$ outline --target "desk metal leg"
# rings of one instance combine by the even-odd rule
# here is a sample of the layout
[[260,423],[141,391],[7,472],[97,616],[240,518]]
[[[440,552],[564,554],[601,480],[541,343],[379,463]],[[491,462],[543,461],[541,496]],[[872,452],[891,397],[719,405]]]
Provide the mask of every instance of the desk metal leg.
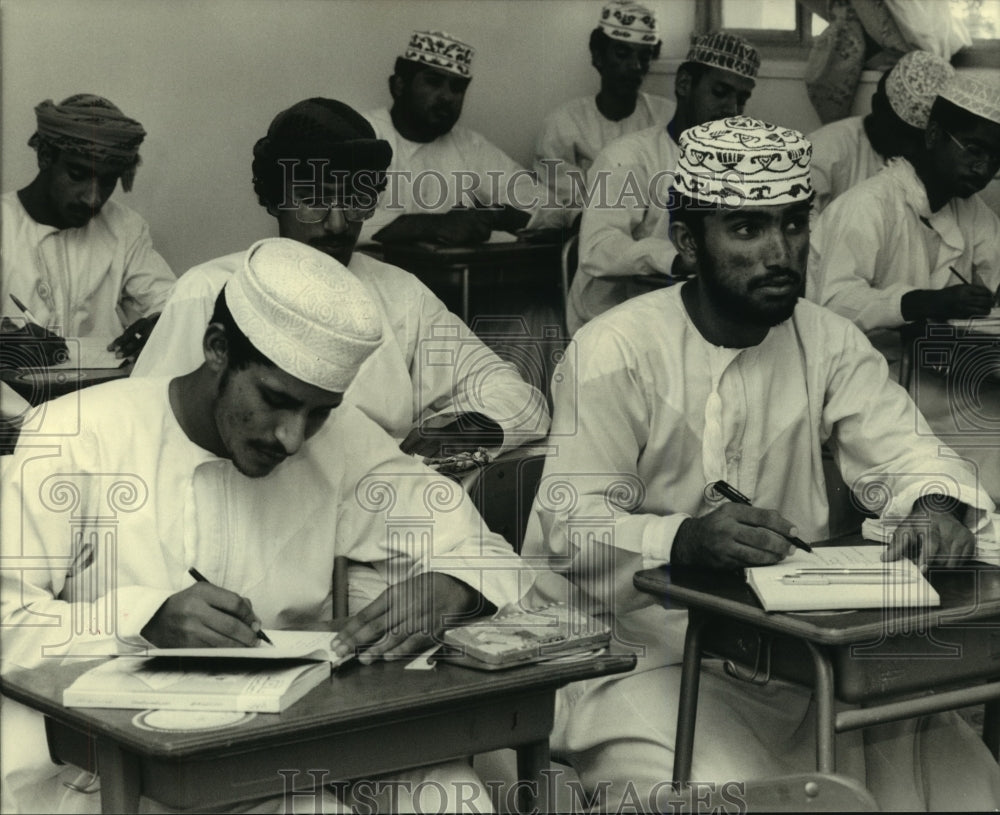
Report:
[[1000,699],[995,699],[990,701],[985,702],[984,709],[983,740],[995,759],[1000,760]]
[[549,776],[543,772],[550,768],[550,748],[548,738],[516,748],[518,777],[521,782],[517,789],[517,810],[522,813],[548,813],[550,804],[548,794]]
[[701,663],[701,635],[707,619],[689,610],[689,618],[685,639],[680,692],[679,696],[673,774],[673,781],[675,786],[686,783],[690,780],[693,755],[693,746],[699,688]]
[[461,297],[462,319],[465,324],[469,326],[470,318],[470,269],[467,264],[460,269],[461,279]]
[[833,667],[824,651],[810,642],[806,642],[813,659],[815,675],[815,690],[817,709],[816,715],[817,771],[825,773],[832,773],[836,772],[834,690]]
[[97,744],[97,752],[98,766],[101,784],[101,803],[102,813],[109,815],[116,813],[138,813],[140,790],[140,775],[138,758],[133,754],[122,749],[119,745],[99,738]]

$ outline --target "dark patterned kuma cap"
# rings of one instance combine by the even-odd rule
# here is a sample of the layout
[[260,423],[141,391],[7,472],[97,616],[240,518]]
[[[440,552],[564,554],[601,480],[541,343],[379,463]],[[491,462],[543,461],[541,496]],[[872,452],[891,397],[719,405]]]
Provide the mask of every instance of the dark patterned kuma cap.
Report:
[[811,145],[800,132],[744,116],[739,116],[705,123],[685,130],[679,138],[680,153],[673,183],[674,190],[697,202],[724,208],[737,208],[743,206],[776,206],[809,201],[813,193],[810,177]]
[[471,78],[471,70],[472,60],[475,52],[473,47],[442,31],[414,31],[401,58],[425,64],[465,78]]
[[750,79],[755,80],[760,67],[760,57],[755,47],[744,38],[725,32],[714,32],[694,38],[685,61],[699,63],[722,69]]
[[602,7],[599,26],[609,38],[630,44],[655,46],[659,41],[655,14],[645,6],[630,0],[612,0]]

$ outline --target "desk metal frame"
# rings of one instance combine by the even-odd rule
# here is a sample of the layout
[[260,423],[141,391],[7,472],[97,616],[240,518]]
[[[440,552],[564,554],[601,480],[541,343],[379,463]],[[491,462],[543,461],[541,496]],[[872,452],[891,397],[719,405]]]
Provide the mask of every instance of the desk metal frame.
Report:
[[295,794],[306,794],[311,786],[356,778],[368,778],[505,747],[516,747],[519,778],[537,783],[519,785],[519,807],[526,811],[548,811],[547,784],[543,771],[549,767],[548,737],[553,723],[555,691],[569,681],[630,670],[636,662],[633,654],[603,654],[565,663],[532,665],[493,673],[440,664],[432,672],[404,671],[404,662],[343,666],[331,679],[281,714],[261,714],[243,725],[197,732],[148,732],[132,724],[136,710],[63,708],[61,691],[77,676],[94,665],[92,661],[41,668],[3,677],[2,694],[43,713],[52,760],[100,772],[103,813],[137,812],[141,794],[171,807],[194,809],[255,800],[288,792],[281,771],[298,770]]
[[[974,668],[961,658],[950,660],[951,680],[942,691],[938,676],[923,682],[916,671],[908,672],[905,687],[883,689],[883,693],[852,693],[844,701],[861,703],[861,708],[835,711],[843,655],[854,645],[871,642],[884,632],[881,610],[853,612],[839,625],[830,618],[764,611],[750,590],[737,575],[714,574],[706,579],[705,572],[679,570],[672,576],[667,567],[640,571],[635,576],[635,587],[658,596],[667,606],[688,606],[689,618],[685,642],[678,712],[673,780],[678,783],[690,781],[702,655],[712,649],[711,623],[743,623],[766,639],[772,636],[789,637],[803,642],[812,657],[812,682],[816,699],[816,765],[819,772],[836,773],[835,734],[889,721],[985,703],[984,740],[996,758],[1000,749],[1000,680],[1000,654],[990,656],[995,662],[984,670],[980,661]],[[970,591],[963,599],[961,590],[946,592],[932,579],[942,596],[942,607],[928,610],[929,632],[944,631],[957,620],[979,629],[982,648],[988,648],[989,630],[1000,631],[1000,570],[994,570],[988,591]],[[854,668],[860,671],[868,669],[860,659]]]

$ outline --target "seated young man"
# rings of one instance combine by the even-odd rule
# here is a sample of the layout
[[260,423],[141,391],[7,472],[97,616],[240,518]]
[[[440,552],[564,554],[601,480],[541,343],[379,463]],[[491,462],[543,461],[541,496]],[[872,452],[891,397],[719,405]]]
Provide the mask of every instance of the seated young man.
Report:
[[589,169],[600,151],[609,143],[627,134],[655,126],[666,126],[676,107],[671,100],[644,92],[641,88],[652,62],[659,58],[662,45],[654,12],[642,4],[626,0],[611,0],[602,8],[597,27],[590,33],[589,48],[591,63],[601,77],[598,94],[579,97],[563,104],[545,118],[534,148],[534,172],[547,186],[550,193],[532,226],[568,227],[578,220]]
[[846,192],[830,204],[814,223],[806,297],[853,321],[893,365],[901,358],[900,328],[908,323],[988,315],[1000,286],[1000,220],[977,195],[1000,170],[1000,71],[991,71],[992,82],[958,73],[943,87],[934,102],[921,147],[908,158],[895,158],[884,171]]
[[423,241],[454,245],[478,244],[488,240],[494,231],[514,232],[528,224],[533,210],[542,202],[544,193],[531,172],[522,167],[481,134],[458,124],[472,76],[473,47],[440,31],[414,31],[388,82],[393,105],[365,113],[379,137],[392,145],[392,161],[388,173],[388,186],[372,218],[362,228],[361,241],[376,240],[384,244]]
[[[553,438],[559,440],[556,455],[547,459],[523,553],[567,572],[589,602],[613,612],[620,639],[641,647],[637,669],[628,675],[573,684],[561,690],[551,742],[554,756],[572,763],[601,811],[619,811],[621,805],[658,812],[670,798],[682,650],[687,620],[684,610],[665,609],[631,585],[634,571],[667,563],[726,569],[778,562],[793,550],[789,535],[816,542],[829,536],[822,446],[828,442],[848,486],[876,477],[888,501],[878,510],[897,535],[884,557],[915,556],[943,565],[957,564],[976,549],[970,526],[994,507],[969,468],[936,440],[903,390],[889,379],[885,361],[850,322],[801,298],[809,247],[810,145],[798,132],[739,116],[691,128],[681,135],[670,234],[679,254],[698,272],[689,282],[631,299],[581,329],[555,380]],[[1000,804],[1000,769],[979,738],[952,712],[845,733],[837,742],[838,771],[865,783],[884,809],[992,810]],[[809,690],[773,678],[765,685],[744,684],[727,676],[709,659],[702,668],[692,781],[723,783],[813,770],[816,755]],[[753,507],[726,501],[709,486],[721,478],[752,499]]]
[[952,66],[942,58],[928,51],[909,51],[889,70],[883,73],[871,98],[871,112],[865,116],[848,117],[823,126],[808,136],[813,146],[812,181],[816,195],[813,210],[815,218],[833,200],[852,187],[879,172],[890,158],[911,156],[920,146],[934,100],[943,85],[954,73]]
[[594,187],[592,199],[583,212],[580,229],[579,267],[571,285],[567,305],[567,325],[571,334],[593,317],[634,296],[668,285],[688,274],[669,240],[665,200],[679,152],[677,141],[682,131],[697,124],[742,113],[752,93],[761,60],[757,51],[748,41],[726,32],[715,32],[696,37],[676,74],[674,91],[678,103],[673,117],[666,126],[656,126],[623,136],[603,148],[589,172]]
[[[259,645],[255,631],[320,622],[331,618],[331,576],[335,557],[390,561],[390,582],[337,635],[339,655],[360,651],[361,662],[419,653],[442,628],[444,618],[506,605],[521,596],[520,562],[504,539],[487,531],[460,487],[403,454],[381,428],[342,400],[363,363],[381,342],[381,315],[364,286],[339,262],[299,242],[277,238],[259,242],[246,251],[242,268],[227,282],[203,338],[203,365],[179,377],[129,379],[94,387],[49,404],[49,446],[20,447],[7,463],[2,486],[2,670],[31,669],[49,660],[102,656],[152,644],[161,647]],[[98,796],[82,794],[78,770],[53,765],[48,757],[41,715],[4,699],[3,729],[4,812],[97,812]],[[486,808],[490,800],[465,762],[457,762],[402,774],[398,807],[417,808],[404,794],[418,780],[434,777],[450,799],[432,806]],[[433,517],[433,540],[389,533],[400,517],[425,518]],[[424,496],[443,490],[453,498],[436,512]],[[195,567],[213,582],[194,582],[188,568]],[[262,803],[259,810],[284,811],[280,800]],[[324,806],[350,806],[350,801],[329,801]],[[70,534],[82,517],[86,528]]]
[[25,319],[9,295],[17,297],[40,323],[67,337],[105,337],[125,358],[137,354],[176,280],[163,258],[153,248],[147,223],[141,216],[111,197],[120,179],[124,192],[130,192],[140,159],[139,148],[146,134],[140,123],[130,118],[108,100],[91,94],[76,94],[56,105],[49,99],[35,106],[37,129],[27,144],[36,150],[39,172],[25,188],[2,195],[2,272],[0,278],[0,313],[18,322]]
[[[541,391],[523,379],[514,365],[504,362],[411,273],[354,251],[363,223],[372,216],[393,152],[359,113],[338,100],[311,97],[279,113],[253,148],[253,185],[259,201],[276,220],[279,234],[316,248],[345,264],[367,289],[381,314],[384,340],[366,364],[366,372],[346,398],[401,443],[406,452],[436,457],[483,447],[493,454],[545,437],[550,414]],[[133,372],[133,376],[180,375],[196,368],[203,359],[199,339],[220,289],[243,264],[243,252],[205,262],[183,274]]]

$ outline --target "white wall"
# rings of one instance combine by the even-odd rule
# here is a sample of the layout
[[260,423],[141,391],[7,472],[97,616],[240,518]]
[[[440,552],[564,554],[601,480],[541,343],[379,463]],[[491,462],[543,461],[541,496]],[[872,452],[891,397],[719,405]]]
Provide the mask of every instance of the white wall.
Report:
[[[34,129],[34,104],[84,91],[104,95],[143,123],[149,134],[143,147],[143,162],[132,194],[115,193],[149,220],[155,243],[178,274],[203,260],[248,246],[254,239],[275,233],[273,220],[257,205],[250,183],[251,148],[276,112],[312,94],[337,98],[361,110],[388,104],[387,76],[414,28],[439,28],[475,45],[474,80],[467,95],[463,124],[482,131],[520,162],[528,162],[534,137],[545,113],[566,98],[597,91],[597,75],[588,62],[587,37],[599,18],[601,0],[0,0],[0,93],[2,97],[0,184],[3,190],[17,189],[33,178],[35,154],[25,144]],[[747,112],[807,130],[819,125],[799,78],[801,65],[766,66]],[[672,96],[672,70],[685,52],[695,16],[695,0],[647,0],[658,12],[664,39],[663,59],[648,80],[647,89]]]

